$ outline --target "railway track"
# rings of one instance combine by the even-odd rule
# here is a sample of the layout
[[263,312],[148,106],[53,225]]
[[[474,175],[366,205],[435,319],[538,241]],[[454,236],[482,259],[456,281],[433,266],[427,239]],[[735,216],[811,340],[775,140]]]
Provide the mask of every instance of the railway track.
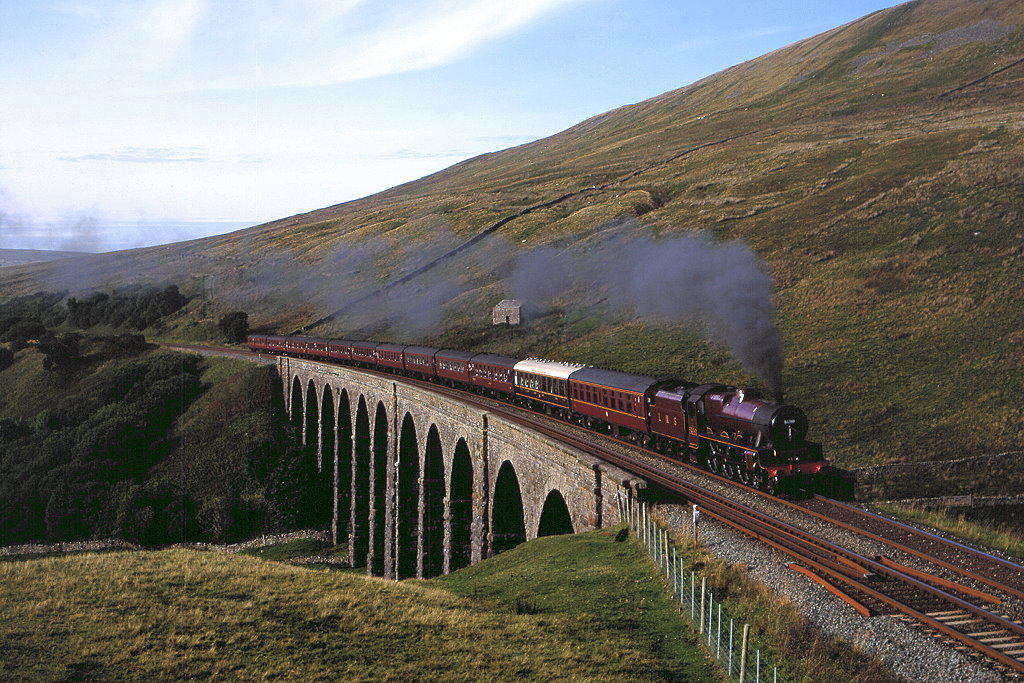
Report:
[[1024,566],[1005,559],[843,502],[819,496],[798,503],[807,513],[891,546],[901,551],[937,565],[968,579],[982,584],[1013,597],[1024,600]]
[[[1011,673],[1024,675],[1024,626],[998,611],[1002,601],[998,596],[899,564],[886,557],[869,558],[734,501],[718,493],[599,443],[600,438],[620,445],[624,442],[589,431],[585,439],[566,432],[563,422],[535,414],[525,417],[518,411],[472,393],[408,379],[493,413],[501,413],[503,418],[563,442],[642,477],[663,490],[698,504],[705,514],[792,557],[791,567],[815,580],[864,615],[887,613],[920,623],[954,641],[958,648],[978,653]],[[820,497],[798,504],[744,487],[744,491],[752,492],[936,564],[1014,597],[1024,597],[1024,567],[837,501]],[[217,349],[222,355],[258,360],[251,352]],[[201,346],[174,345],[184,351],[209,352]],[[731,483],[729,479],[700,470],[701,474]],[[941,547],[945,557],[937,557],[933,547]],[[699,469],[665,457],[674,464]],[[664,457],[645,450],[645,456]]]

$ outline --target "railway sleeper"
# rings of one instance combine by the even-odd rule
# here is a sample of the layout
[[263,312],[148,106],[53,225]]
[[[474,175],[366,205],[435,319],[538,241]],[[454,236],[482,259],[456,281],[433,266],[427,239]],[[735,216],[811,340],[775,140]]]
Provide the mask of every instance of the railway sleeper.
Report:
[[1006,632],[1001,630],[996,630],[994,631],[985,631],[969,633],[967,635],[980,641],[988,643],[993,642],[998,642],[1016,640],[1017,636],[1006,635]]
[[964,610],[948,610],[946,611],[927,612],[926,616],[932,617],[941,621],[944,618],[963,616],[967,614]]

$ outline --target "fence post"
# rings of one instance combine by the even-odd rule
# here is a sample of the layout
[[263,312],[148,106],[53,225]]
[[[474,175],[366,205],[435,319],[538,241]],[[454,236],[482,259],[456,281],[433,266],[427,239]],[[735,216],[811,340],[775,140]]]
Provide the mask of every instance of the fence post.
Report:
[[729,635],[728,658],[728,663],[727,672],[730,677],[732,673],[733,647],[733,641],[734,619],[730,617]]
[[691,570],[691,582],[690,586],[691,608],[691,622],[695,622],[695,572]]
[[740,664],[739,683],[745,683],[746,661],[746,656],[748,644],[749,630],[749,624],[744,624],[742,635],[741,643]]
[[723,603],[719,602],[718,609],[716,645],[716,655],[717,659],[721,660],[721,626],[722,608],[722,604]]
[[708,635],[707,643],[709,648],[711,647],[713,632],[713,613],[714,603],[713,590],[709,594],[708,617],[708,625],[707,629]]
[[759,648],[756,652],[756,656],[755,683],[760,683],[760,652]]
[[678,568],[677,572],[679,580],[679,600],[681,604],[683,597],[683,591],[685,586],[685,582],[684,563],[682,558],[678,558]]
[[702,576],[700,609],[701,608],[699,633],[703,634],[705,625],[705,610],[706,588],[706,577]]
[[675,597],[679,595],[677,590],[678,578],[677,555],[674,545],[672,548],[672,588],[673,596]]

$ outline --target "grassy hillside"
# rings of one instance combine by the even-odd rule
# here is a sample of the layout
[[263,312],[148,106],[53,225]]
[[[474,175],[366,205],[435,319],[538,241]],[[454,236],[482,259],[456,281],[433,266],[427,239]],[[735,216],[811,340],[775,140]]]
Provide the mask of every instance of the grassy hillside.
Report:
[[184,678],[322,680],[662,680],[719,681],[651,574],[639,547],[594,535],[553,538],[507,553],[520,555],[528,573],[536,560],[544,561],[549,580],[560,585],[604,586],[600,595],[588,590],[549,596],[532,594],[533,608],[525,612],[485,598],[462,597],[473,592],[474,577],[459,579],[456,594],[431,582],[398,584],[348,573],[310,571],[248,557],[184,551],[95,554],[0,563],[0,640],[7,677],[36,680],[105,679],[179,680]]
[[[808,410],[813,432],[839,466],[954,457],[1017,449],[1024,441],[1021,305],[1024,258],[1024,5],[1015,1],[914,0],[784,48],[661,96],[594,117],[550,138],[479,157],[383,193],[220,237],[140,250],[0,270],[0,293],[21,293],[117,282],[178,281],[203,273],[216,277],[215,305],[248,310],[254,325],[287,332],[334,312],[343,312],[311,333],[358,335],[552,357],[706,381],[759,382],[721,347],[704,341],[701,324],[676,319],[654,323],[639,309],[612,305],[632,271],[613,257],[597,264],[588,257],[609,241],[672,240],[698,229],[720,241],[743,240],[763,260],[775,281],[778,325],[788,358],[782,377],[788,398]],[[523,330],[491,330],[488,308],[548,275],[583,263],[603,277],[550,283],[562,295],[536,294],[539,313]],[[648,299],[681,299],[690,295],[664,277],[647,287]],[[440,258],[441,262],[398,286],[388,286]],[[539,247],[550,249],[547,270],[536,266]],[[387,297],[363,299],[384,288]],[[729,292],[728,278],[713,286]]]

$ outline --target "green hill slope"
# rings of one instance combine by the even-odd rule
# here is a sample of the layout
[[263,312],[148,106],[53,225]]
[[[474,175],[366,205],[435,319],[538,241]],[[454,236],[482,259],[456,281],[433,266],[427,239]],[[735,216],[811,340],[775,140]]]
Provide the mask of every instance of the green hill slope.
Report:
[[[781,377],[789,399],[808,409],[813,433],[839,465],[940,458],[1016,449],[1024,442],[1024,416],[1016,398],[1024,392],[1021,276],[1024,272],[1024,109],[1024,4],[1010,0],[965,3],[954,0],[917,0],[871,15],[658,97],[597,116],[550,138],[480,157],[376,195],[217,238],[0,271],[1,291],[20,292],[95,282],[181,280],[200,272],[216,276],[218,305],[249,310],[256,324],[286,332],[343,309],[313,334],[358,334],[578,360],[638,371],[678,374],[691,380],[757,381],[722,349],[703,342],[700,327],[679,320],[654,324],[641,310],[609,306],[628,276],[615,258],[589,266],[605,276],[536,302],[545,313],[514,334],[490,330],[486,311],[501,298],[517,295],[523,260],[543,246],[552,249],[548,271],[567,270],[608,240],[673,239],[698,229],[720,240],[742,239],[767,263],[777,287],[778,326],[788,358]],[[443,254],[452,254],[379,300],[363,301],[365,295],[421,269]],[[648,287],[648,299],[679,299],[690,295],[666,280]],[[725,278],[715,291],[734,289]]]

